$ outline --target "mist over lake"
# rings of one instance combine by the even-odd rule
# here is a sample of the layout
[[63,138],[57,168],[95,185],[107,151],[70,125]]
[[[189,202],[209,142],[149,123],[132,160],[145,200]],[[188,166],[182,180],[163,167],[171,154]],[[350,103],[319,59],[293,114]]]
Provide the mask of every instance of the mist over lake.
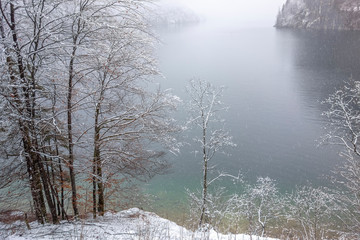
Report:
[[[228,151],[230,155],[217,154],[214,160],[216,170],[236,174],[240,169],[249,181],[253,181],[260,176],[273,178],[284,191],[309,182],[315,185],[326,185],[326,178],[340,161],[337,149],[333,146],[319,146],[319,140],[326,132],[326,118],[321,114],[327,107],[320,103],[350,78],[358,79],[360,75],[359,50],[360,34],[356,32],[291,30],[280,30],[270,27],[258,28],[222,27],[205,23],[194,25],[171,27],[159,29],[158,33],[162,42],[158,51],[160,68],[165,78],[158,79],[162,88],[169,88],[186,102],[187,98],[185,87],[191,78],[200,78],[210,82],[217,86],[227,86],[223,100],[230,110],[221,114],[225,121],[225,126],[233,136],[237,147]],[[202,174],[201,165],[201,156],[195,152],[200,150],[192,141],[192,134],[198,134],[193,131],[181,135],[192,145],[183,147],[179,156],[167,155],[173,165],[172,173],[157,177],[146,186],[147,191],[157,196],[162,205],[173,206],[185,198],[185,188],[194,189],[199,188]],[[186,111],[181,108],[178,118],[180,122],[186,120]]]

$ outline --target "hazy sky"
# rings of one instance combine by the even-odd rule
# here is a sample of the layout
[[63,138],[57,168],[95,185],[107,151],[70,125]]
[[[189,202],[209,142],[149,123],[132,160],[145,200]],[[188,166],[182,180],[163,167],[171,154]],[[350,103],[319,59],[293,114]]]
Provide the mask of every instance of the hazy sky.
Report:
[[259,26],[270,26],[274,25],[276,16],[279,9],[286,0],[164,0],[167,1],[175,1],[188,6],[200,14],[204,15],[209,19],[216,19],[223,22],[235,22],[242,25]]

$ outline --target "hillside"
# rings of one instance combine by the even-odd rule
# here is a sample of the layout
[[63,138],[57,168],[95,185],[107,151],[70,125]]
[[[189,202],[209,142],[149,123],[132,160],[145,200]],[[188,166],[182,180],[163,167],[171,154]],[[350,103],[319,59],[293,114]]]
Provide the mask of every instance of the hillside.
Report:
[[275,27],[282,28],[291,28],[314,29],[350,30],[360,30],[360,1],[356,0],[287,0],[278,14]]
[[196,23],[200,22],[200,17],[192,10],[186,6],[178,3],[172,2],[160,1],[156,4],[150,5],[150,10],[148,14],[148,20],[155,26],[179,25],[183,24]]

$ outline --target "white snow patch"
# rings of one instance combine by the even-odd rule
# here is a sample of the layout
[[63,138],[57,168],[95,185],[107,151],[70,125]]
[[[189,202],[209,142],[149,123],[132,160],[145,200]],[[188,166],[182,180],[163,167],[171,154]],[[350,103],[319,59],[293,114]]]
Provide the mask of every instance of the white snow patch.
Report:
[[24,213],[21,211],[14,211],[10,213],[10,216],[24,216]]
[[[133,208],[128,210],[116,213],[107,212],[104,217],[99,217],[93,221],[93,219],[69,223],[65,221],[58,225],[52,225],[48,224],[43,226],[35,222],[31,223],[31,230],[27,230],[24,222],[18,221],[10,225],[0,223],[0,239],[15,240],[22,240],[35,239],[39,240],[58,239],[86,239],[90,240],[101,239],[122,239],[126,240],[139,239],[166,240],[200,240],[204,239],[215,240],[229,240],[233,239],[242,240],[249,240],[250,236],[241,234],[235,235],[224,235],[211,230],[208,232],[192,232],[168,220],[161,218],[153,213],[142,211],[137,208]],[[276,240],[272,238],[253,237],[254,240]]]

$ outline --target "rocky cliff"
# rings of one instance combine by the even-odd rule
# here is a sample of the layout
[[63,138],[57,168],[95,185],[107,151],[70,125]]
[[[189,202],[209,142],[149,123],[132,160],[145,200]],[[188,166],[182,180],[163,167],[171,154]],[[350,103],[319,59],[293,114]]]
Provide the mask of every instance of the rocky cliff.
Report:
[[294,28],[323,29],[346,30],[360,30],[360,0],[287,0],[278,14],[275,27],[282,28]]

